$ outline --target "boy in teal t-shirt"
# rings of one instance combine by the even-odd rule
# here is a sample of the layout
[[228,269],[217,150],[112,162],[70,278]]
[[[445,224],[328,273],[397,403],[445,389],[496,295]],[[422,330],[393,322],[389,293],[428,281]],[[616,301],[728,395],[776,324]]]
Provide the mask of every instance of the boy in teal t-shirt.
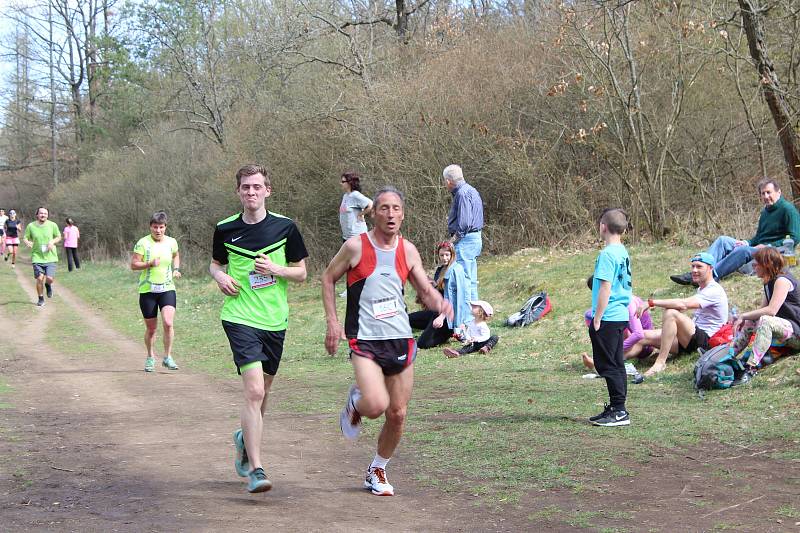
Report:
[[597,257],[593,276],[592,295],[592,321],[589,326],[589,335],[591,340],[595,367],[599,375],[606,379],[610,404],[607,404],[603,412],[589,419],[594,425],[605,426],[621,426],[630,424],[630,418],[625,405],[627,390],[627,379],[624,365],[623,344],[623,331],[628,325],[628,305],[632,296],[632,284],[630,260],[628,253],[621,241],[621,237],[627,227],[627,217],[621,209],[608,209],[600,216],[599,231],[606,245]]
[[55,245],[62,239],[59,227],[53,222],[48,220],[49,210],[44,207],[38,207],[36,215],[36,221],[26,226],[23,239],[26,245],[32,249],[31,257],[38,296],[38,306],[44,306],[44,293],[46,289],[48,299],[52,297],[52,285],[54,281],[55,271],[58,260],[58,253]]

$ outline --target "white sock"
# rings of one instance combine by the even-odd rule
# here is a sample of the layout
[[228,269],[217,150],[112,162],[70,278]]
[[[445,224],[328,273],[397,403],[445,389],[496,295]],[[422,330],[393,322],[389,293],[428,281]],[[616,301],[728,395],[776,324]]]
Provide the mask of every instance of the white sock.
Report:
[[376,455],[372,462],[370,466],[370,470],[374,468],[378,468],[385,469],[387,465],[391,458],[384,458],[377,454]]

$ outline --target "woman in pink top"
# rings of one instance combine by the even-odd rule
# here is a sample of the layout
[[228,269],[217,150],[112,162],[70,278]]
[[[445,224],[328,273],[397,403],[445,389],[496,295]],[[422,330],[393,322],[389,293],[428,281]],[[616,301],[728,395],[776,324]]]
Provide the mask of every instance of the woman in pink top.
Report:
[[72,272],[74,263],[75,268],[80,268],[80,263],[77,252],[78,244],[80,233],[78,227],[76,226],[71,218],[66,218],[66,224],[67,224],[63,230],[63,238],[64,246],[68,262],[68,271]]

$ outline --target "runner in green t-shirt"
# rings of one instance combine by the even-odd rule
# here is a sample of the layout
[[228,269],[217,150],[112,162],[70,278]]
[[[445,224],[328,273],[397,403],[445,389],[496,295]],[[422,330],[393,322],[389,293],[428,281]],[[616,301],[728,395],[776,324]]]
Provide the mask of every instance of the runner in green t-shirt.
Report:
[[240,476],[249,478],[248,491],[252,493],[268,491],[272,486],[263,469],[260,452],[263,428],[263,418],[269,391],[280,362],[288,319],[287,282],[303,282],[306,278],[305,259],[308,255],[301,234],[291,219],[266,211],[265,200],[271,193],[269,174],[263,166],[247,164],[236,173],[237,191],[244,211],[217,223],[213,239],[213,251],[210,272],[225,297],[221,316],[223,327],[230,344],[237,370],[242,377],[245,402],[241,410],[241,428],[233,432],[237,453],[234,467]]
[[36,214],[36,221],[26,226],[23,239],[26,245],[32,249],[31,255],[38,298],[37,306],[44,306],[44,297],[45,289],[48,298],[52,298],[52,289],[58,257],[56,244],[61,241],[61,233],[59,227],[53,222],[48,220],[49,210],[45,207],[38,207]]
[[144,371],[154,373],[155,367],[154,343],[157,327],[157,317],[159,308],[162,316],[164,355],[162,365],[170,370],[178,370],[177,366],[171,355],[174,336],[173,324],[177,301],[174,280],[182,277],[179,270],[180,262],[177,240],[166,235],[167,219],[166,213],[160,211],[153,214],[150,221],[150,235],[141,238],[134,247],[131,262],[131,270],[141,271],[138,285],[139,303],[146,327],[144,339],[147,355]]

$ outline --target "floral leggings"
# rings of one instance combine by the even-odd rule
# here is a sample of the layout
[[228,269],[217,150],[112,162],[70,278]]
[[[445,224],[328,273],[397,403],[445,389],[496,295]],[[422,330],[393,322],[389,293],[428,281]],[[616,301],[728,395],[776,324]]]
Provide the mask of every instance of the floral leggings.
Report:
[[800,338],[794,335],[793,328],[790,322],[777,316],[761,316],[757,321],[745,320],[743,325],[733,341],[734,352],[739,356],[742,361],[746,361],[748,365],[757,366],[771,346],[784,346],[800,351]]

